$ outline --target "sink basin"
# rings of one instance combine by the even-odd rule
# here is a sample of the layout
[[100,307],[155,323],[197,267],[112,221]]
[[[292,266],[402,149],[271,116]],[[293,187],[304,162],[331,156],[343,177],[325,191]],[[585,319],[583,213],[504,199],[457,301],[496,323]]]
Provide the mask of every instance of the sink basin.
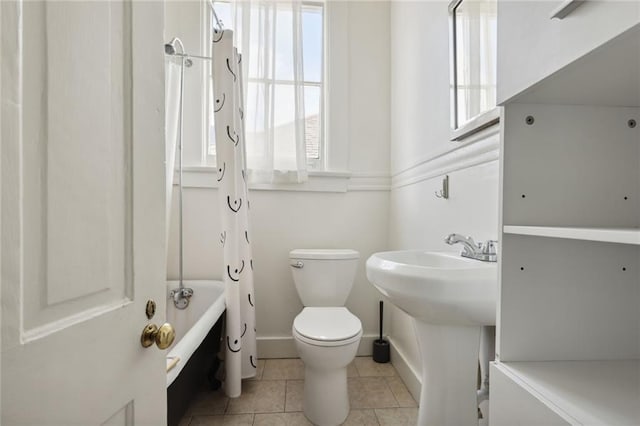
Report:
[[495,325],[497,290],[497,264],[462,257],[458,254],[446,252],[432,252],[416,250],[406,250],[375,253],[366,262],[367,279],[395,305],[414,318],[432,324],[461,325]]
[[495,325],[497,293],[497,264],[462,257],[456,253],[409,250],[375,253],[366,262],[367,279],[395,305],[413,317],[422,361],[422,383],[418,419],[418,426],[478,426],[478,401],[476,392],[479,345],[482,327]]

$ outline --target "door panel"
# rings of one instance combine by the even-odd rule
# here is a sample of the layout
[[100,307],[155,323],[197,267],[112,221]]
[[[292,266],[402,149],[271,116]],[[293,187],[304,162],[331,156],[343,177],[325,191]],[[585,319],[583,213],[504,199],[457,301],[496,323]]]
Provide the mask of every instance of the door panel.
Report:
[[131,160],[131,102],[130,81],[131,75],[130,32],[122,30],[130,24],[130,4],[90,2],[26,2],[24,6],[24,94],[23,115],[31,118],[23,122],[23,171],[24,251],[31,254],[24,258],[24,325],[26,333],[37,334],[37,328],[78,314],[89,309],[107,310],[114,304],[127,303],[132,293],[131,270],[131,175],[128,171]]
[[165,353],[154,347],[143,349],[139,337],[146,323],[145,306],[148,298],[157,301],[156,323],[163,323],[165,308],[164,110],[163,9],[162,2],[58,2],[9,1],[0,3],[2,20],[1,69],[2,247],[2,425],[68,425],[160,425],[166,423]]

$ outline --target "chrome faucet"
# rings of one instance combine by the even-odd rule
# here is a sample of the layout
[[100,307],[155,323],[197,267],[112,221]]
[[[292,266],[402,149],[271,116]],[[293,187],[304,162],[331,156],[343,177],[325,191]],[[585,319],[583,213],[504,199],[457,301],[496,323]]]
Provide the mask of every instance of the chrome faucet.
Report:
[[496,245],[497,241],[491,240],[481,243],[476,243],[471,236],[466,237],[455,233],[447,236],[444,241],[448,244],[451,245],[459,243],[464,246],[461,256],[477,260],[489,262],[496,262],[497,258]]

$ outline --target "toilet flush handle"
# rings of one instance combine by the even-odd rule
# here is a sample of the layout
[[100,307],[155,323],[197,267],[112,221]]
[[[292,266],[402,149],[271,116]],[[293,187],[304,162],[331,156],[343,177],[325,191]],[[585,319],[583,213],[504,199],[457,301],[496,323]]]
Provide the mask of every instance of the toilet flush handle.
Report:
[[302,261],[298,261],[295,263],[291,264],[292,267],[300,269],[304,267],[304,263]]

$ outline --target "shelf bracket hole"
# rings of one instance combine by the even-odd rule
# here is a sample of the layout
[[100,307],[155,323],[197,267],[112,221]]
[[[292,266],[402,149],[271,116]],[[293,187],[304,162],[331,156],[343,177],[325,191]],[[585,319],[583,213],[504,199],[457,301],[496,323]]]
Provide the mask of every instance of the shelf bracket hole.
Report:
[[535,121],[534,117],[530,115],[525,118],[526,125],[533,125]]
[[631,128],[635,128],[637,124],[635,119],[629,119],[627,123],[628,127]]

